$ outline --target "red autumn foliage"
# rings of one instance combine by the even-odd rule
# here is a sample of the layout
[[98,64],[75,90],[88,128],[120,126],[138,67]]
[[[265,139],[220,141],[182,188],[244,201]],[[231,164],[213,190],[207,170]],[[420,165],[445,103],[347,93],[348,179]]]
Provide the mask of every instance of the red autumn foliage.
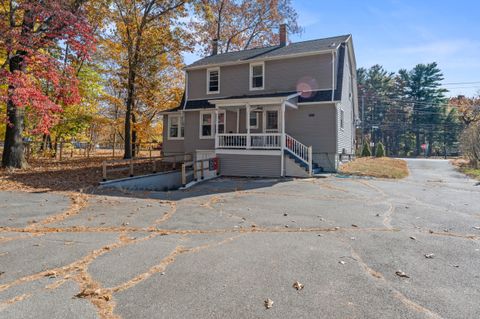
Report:
[[6,59],[4,64],[0,68],[0,84],[3,84],[3,91],[0,98],[6,103],[10,100],[16,108],[26,108],[27,118],[34,128],[34,133],[46,133],[56,120],[55,114],[62,111],[62,106],[77,104],[80,100],[75,69],[71,66],[71,62],[88,59],[95,46],[94,34],[85,16],[82,6],[84,1],[78,0],[74,1],[54,0],[45,1],[29,0],[11,2],[0,0],[6,9],[0,12],[0,33],[2,37],[0,41],[0,52],[4,50]]

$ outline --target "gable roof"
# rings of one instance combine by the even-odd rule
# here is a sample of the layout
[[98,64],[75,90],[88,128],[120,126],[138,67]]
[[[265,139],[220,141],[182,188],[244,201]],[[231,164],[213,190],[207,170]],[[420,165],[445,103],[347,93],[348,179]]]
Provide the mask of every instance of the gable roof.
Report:
[[285,46],[279,46],[279,45],[267,47],[251,49],[214,55],[203,58],[187,66],[186,69],[193,68],[210,66],[228,63],[242,62],[244,61],[257,60],[281,57],[286,57],[294,55],[312,53],[329,50],[333,50],[338,48],[340,44],[348,40],[351,35],[342,35],[339,36],[292,43]]

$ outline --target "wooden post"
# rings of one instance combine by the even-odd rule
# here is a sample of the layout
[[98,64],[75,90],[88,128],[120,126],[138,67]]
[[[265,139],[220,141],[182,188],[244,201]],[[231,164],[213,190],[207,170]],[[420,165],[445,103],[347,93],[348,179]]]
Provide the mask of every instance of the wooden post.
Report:
[[202,160],[200,162],[201,178],[203,181],[204,177],[204,160]]
[[217,164],[217,176],[221,175],[220,174],[220,160],[217,156],[216,158]]
[[102,176],[103,181],[107,181],[107,162],[105,161],[103,161],[102,166]]
[[184,188],[186,185],[186,164],[184,163],[183,162],[181,170],[182,172],[182,184]]
[[152,165],[152,169],[153,173],[156,173],[156,159],[153,159]]
[[133,159],[130,159],[130,177],[133,177],[134,175],[133,163]]
[[193,163],[194,176],[194,180],[197,181],[198,181],[198,165],[196,164],[198,164],[195,160]]

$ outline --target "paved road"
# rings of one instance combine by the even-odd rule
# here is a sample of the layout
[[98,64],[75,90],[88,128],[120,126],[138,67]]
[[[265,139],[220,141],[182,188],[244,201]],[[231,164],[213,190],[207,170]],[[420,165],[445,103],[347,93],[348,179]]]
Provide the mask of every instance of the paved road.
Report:
[[[0,318],[324,318],[480,318],[480,230],[473,228],[480,226],[480,189],[473,181],[454,171],[446,161],[424,160],[408,160],[411,176],[401,181],[329,177],[324,179],[276,180],[221,179],[202,184],[186,192],[118,194],[0,193]],[[305,285],[298,291],[291,286],[296,280]],[[274,302],[269,310],[263,306],[267,297]],[[409,278],[395,275],[400,270]]]

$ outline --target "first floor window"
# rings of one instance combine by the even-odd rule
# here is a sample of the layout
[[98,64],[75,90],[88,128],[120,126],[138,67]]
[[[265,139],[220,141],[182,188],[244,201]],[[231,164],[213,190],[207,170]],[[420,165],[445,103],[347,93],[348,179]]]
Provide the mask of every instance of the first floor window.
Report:
[[269,130],[278,130],[278,111],[267,111],[266,114],[266,129]]
[[172,139],[179,138],[183,138],[184,136],[184,119],[182,115],[169,115],[168,118],[169,134],[169,138],[174,138]]
[[225,112],[219,112],[218,115],[218,131],[217,133],[221,134],[225,133]]
[[212,118],[213,120],[213,114],[211,113],[202,113],[201,116],[201,137],[212,137],[213,135],[213,123]]
[[250,112],[250,128],[258,128],[258,112]]

